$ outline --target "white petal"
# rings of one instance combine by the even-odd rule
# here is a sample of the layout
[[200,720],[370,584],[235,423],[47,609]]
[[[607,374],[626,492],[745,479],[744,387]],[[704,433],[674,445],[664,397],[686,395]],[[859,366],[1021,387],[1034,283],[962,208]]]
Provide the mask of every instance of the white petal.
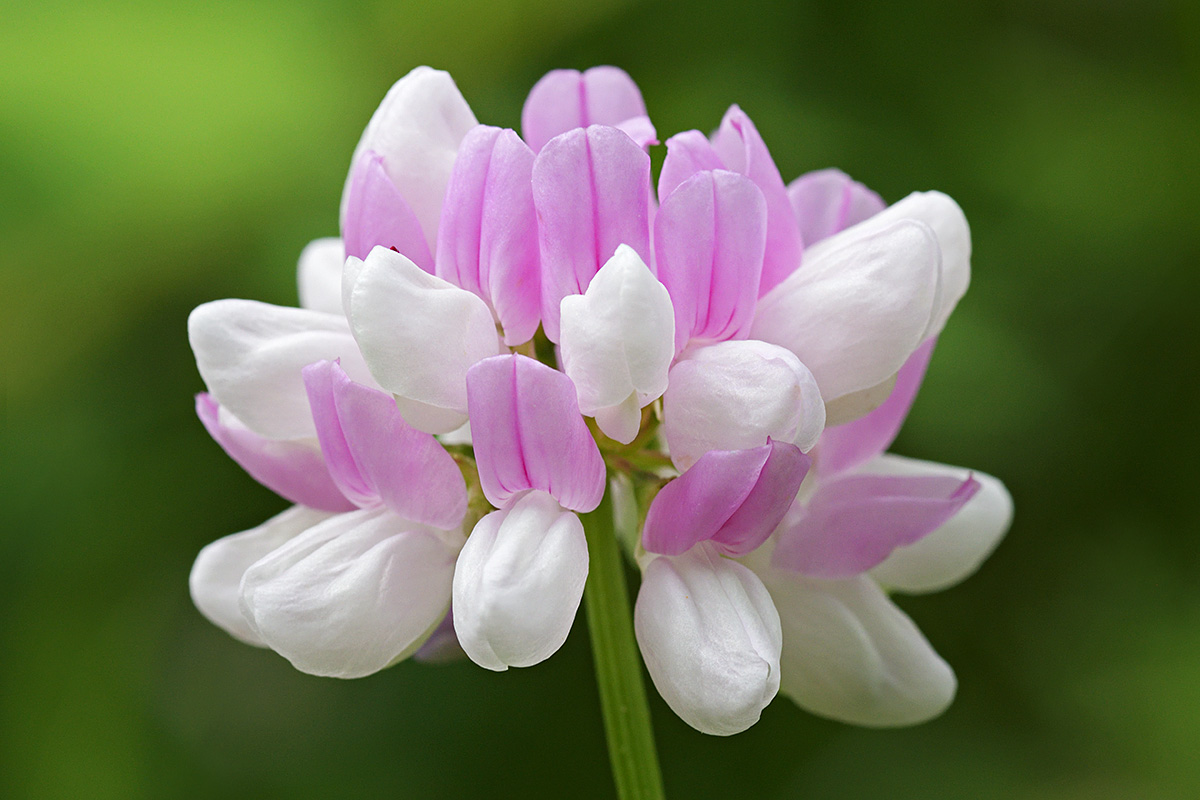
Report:
[[527,493],[507,509],[488,514],[476,525],[460,555],[454,577],[453,600],[455,631],[464,650],[479,665],[498,671],[537,664],[556,652],[567,637],[579,606],[588,572],[588,552],[582,524],[575,514],[565,510],[547,493],[535,490]]
[[189,577],[189,588],[194,604],[206,618],[243,642],[257,646],[266,646],[252,629],[243,615],[239,603],[239,588],[243,575],[251,565],[305,530],[329,518],[331,514],[299,506],[294,506],[253,529],[224,537],[205,546],[197,556]]
[[914,544],[898,548],[883,562],[869,573],[884,586],[904,592],[917,593],[937,591],[956,584],[972,574],[995,548],[1008,530],[1013,514],[1013,500],[1002,482],[986,473],[885,454],[861,466],[861,471],[877,474],[916,476],[952,476],[960,480],[971,474],[980,484],[980,490],[949,521]]
[[813,374],[790,350],[757,340],[733,340],[685,351],[670,371],[670,382],[663,399],[663,428],[674,464],[683,471],[709,450],[737,450],[765,445],[768,438],[797,445],[803,452],[812,449],[825,425],[825,408]]
[[356,511],[336,516],[304,532],[249,567],[241,584],[241,609],[262,641],[292,662],[297,669],[315,675],[348,678],[365,676],[388,666],[414,652],[445,615],[449,605],[453,568],[461,536],[411,523],[382,508]]
[[893,376],[926,337],[940,294],[940,259],[936,235],[927,224],[913,220],[904,220],[879,230],[867,227],[870,220],[823,241],[806,254],[804,265],[760,299],[750,336],[788,348],[813,372],[826,403],[847,394],[873,387]]
[[[361,153],[369,149],[383,156],[387,173],[417,217],[431,249],[435,246],[442,204],[458,147],[466,133],[478,124],[474,115],[448,73],[423,66],[413,70],[393,85],[369,122],[355,150],[350,164],[356,164]],[[343,194],[341,212],[344,224],[349,181]]]
[[373,376],[384,389],[397,395],[402,415],[412,426],[430,433],[446,433],[459,427],[467,420],[466,372],[475,362],[502,352],[492,313],[480,298],[420,269],[411,260],[387,248],[375,247],[360,267],[347,260],[347,271],[358,270],[350,297],[350,319],[355,337]]
[[624,402],[613,406],[597,409],[594,415],[597,425],[604,434],[615,441],[628,444],[634,440],[639,432],[641,420],[641,406],[637,392],[631,392]]
[[302,368],[316,361],[340,359],[342,367],[353,380],[375,386],[344,317],[313,310],[276,306],[253,301],[230,299],[207,303],[196,308],[188,318],[188,333],[200,373],[214,399],[252,430],[267,438],[288,439],[316,436],[301,372]]
[[297,280],[301,307],[313,310],[342,315],[341,288],[342,274],[345,257],[343,242],[340,238],[323,238],[312,241],[304,248],[299,259]]
[[772,571],[764,579],[779,612],[783,628],[782,678],[780,690],[804,708],[819,715],[854,724],[876,727],[909,725],[925,721],[941,714],[953,699],[957,684],[951,668],[940,658],[910,619],[866,575],[843,581],[818,581]]
[[743,565],[718,555],[706,542],[680,556],[654,558],[646,567],[635,608],[635,631],[642,655],[656,688],[674,712],[695,729],[713,735],[731,735],[747,729],[756,722],[779,688],[781,635],[780,620],[770,596],[758,578]]
[[[637,408],[648,405],[666,390],[668,369],[674,354],[674,311],[668,291],[649,270],[635,251],[627,245],[621,245],[594,277],[583,295],[569,295],[561,301],[560,353],[565,371],[575,384],[581,411],[588,416],[596,416],[601,409],[611,409],[626,403],[631,394],[637,394]],[[627,444],[634,437],[620,438],[613,437]],[[623,436],[628,431],[620,431],[616,425],[613,431]]]

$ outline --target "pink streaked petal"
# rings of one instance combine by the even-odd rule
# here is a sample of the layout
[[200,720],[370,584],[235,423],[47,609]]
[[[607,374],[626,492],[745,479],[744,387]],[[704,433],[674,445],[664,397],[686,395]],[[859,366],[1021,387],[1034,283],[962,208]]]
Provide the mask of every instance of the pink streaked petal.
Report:
[[698,172],[715,170],[727,168],[705,135],[696,130],[688,130],[672,136],[667,142],[667,154],[660,174],[658,186],[658,198],[661,203],[684,182]]
[[564,296],[583,293],[595,274],[623,243],[629,245],[649,265],[650,161],[648,155],[624,133],[612,127],[596,126],[568,131],[549,142],[538,155],[533,166],[533,196],[539,222],[542,294],[542,321],[547,336],[557,343],[559,334],[560,302]]
[[919,347],[908,359],[898,373],[894,387],[883,404],[865,416],[845,424],[826,428],[819,441],[817,469],[824,476],[831,476],[848,470],[884,452],[893,442],[910,410],[922,382],[937,339],[930,339]]
[[207,392],[196,395],[196,413],[206,430],[228,455],[261,484],[294,503],[322,511],[339,512],[351,510],[355,507],[339,490],[330,476],[320,450],[313,441],[308,439],[286,440],[268,439],[244,427],[226,424],[220,417],[218,403]]
[[759,292],[763,295],[793,272],[800,264],[803,247],[800,231],[784,183],[768,149],[751,120],[737,105],[730,107],[713,139],[713,148],[728,168],[750,177],[762,192],[766,201],[768,219],[766,249]]
[[[645,119],[646,110],[641,93],[630,76],[621,69],[610,66],[598,66],[581,73],[575,70],[554,70],[540,79],[530,92],[523,108],[521,124],[525,140],[534,151],[539,151],[553,138],[576,128],[585,128],[591,125],[607,125],[616,126],[638,117]],[[650,139],[655,135],[651,126]]]
[[539,247],[531,181],[534,154],[513,131],[480,125],[463,138],[447,190],[437,246],[436,275],[481,297],[488,303],[504,328],[506,345],[517,345],[531,339],[540,321]]
[[979,489],[980,483],[969,475],[964,479],[949,476],[911,477],[855,474],[822,483],[805,508],[781,527],[773,557],[773,566],[824,579],[844,579],[862,573],[883,562],[895,548],[915,543],[953,517]]
[[431,435],[412,428],[402,418],[393,398],[389,394],[353,382],[335,362],[323,361],[304,368],[304,377],[321,445],[330,466],[330,471],[341,490],[360,507],[384,505],[404,519],[444,529],[454,529],[463,519],[467,503],[465,480],[453,459]]
[[433,259],[418,219],[387,173],[383,156],[367,150],[359,158],[353,169],[347,187],[347,207],[342,229],[346,255],[364,259],[376,245],[397,250],[425,270],[432,272]]
[[655,243],[658,277],[670,292],[675,309],[676,349],[681,351],[690,338],[718,340],[747,337],[753,317],[767,232],[767,209],[761,192],[751,180],[731,172],[720,170],[699,172],[680,185],[663,203],[655,220]]
[[574,386],[566,375],[525,356],[511,355],[483,359],[468,371],[466,380],[469,412],[480,479],[485,496],[495,506],[503,508],[513,496],[532,488],[547,492],[566,508],[581,512],[591,511],[599,504],[605,486],[605,464],[579,410]]
[[655,497],[648,512],[643,533],[643,545],[648,551],[668,555],[680,555],[701,541],[711,540],[725,555],[742,556],[754,550],[766,540],[790,508],[811,462],[795,445],[772,441],[762,447],[729,451],[709,451],[677,479],[667,484]]
[[625,133],[640,147],[644,149],[650,146],[659,144],[656,129],[648,116],[636,116],[615,125],[620,130]]
[[806,247],[867,219],[883,210],[886,206],[880,196],[835,167],[806,173],[788,185],[787,192]]

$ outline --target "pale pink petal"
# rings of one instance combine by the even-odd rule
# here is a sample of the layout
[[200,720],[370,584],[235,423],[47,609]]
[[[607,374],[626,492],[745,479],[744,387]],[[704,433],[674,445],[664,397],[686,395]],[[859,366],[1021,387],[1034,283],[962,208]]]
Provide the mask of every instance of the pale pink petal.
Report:
[[660,174],[658,186],[658,198],[661,203],[683,183],[698,172],[727,169],[706,136],[697,130],[688,130],[672,136],[667,142],[667,154]]
[[345,252],[341,238],[328,237],[314,240],[305,247],[299,258],[297,280],[300,306],[307,309],[342,315],[341,286]]
[[[536,83],[527,98],[522,113],[521,125],[525,140],[534,151],[539,151],[553,138],[572,129],[598,125],[617,126],[639,116],[649,122],[641,93],[630,76],[621,69],[610,66],[598,66],[581,73],[575,70],[562,69],[551,71]],[[654,135],[651,127],[650,138]]]
[[440,664],[449,663],[466,658],[465,652],[458,641],[454,628],[453,617],[453,609],[451,609],[430,636],[412,656],[413,660],[428,664]]
[[433,272],[433,259],[419,221],[385,170],[384,157],[371,151],[365,151],[353,167],[348,185],[347,206],[342,232],[346,255],[364,260],[375,246],[397,250],[426,271]]
[[885,208],[885,204],[877,194],[838,169],[830,168],[804,174],[788,185],[787,191],[806,248],[828,237],[867,219]]
[[580,512],[592,511],[600,502],[605,487],[605,466],[596,444],[579,411],[574,385],[566,375],[525,356],[513,355],[484,359],[469,370],[466,379],[469,410],[481,486],[487,499],[496,507],[504,507],[513,496],[528,489],[546,491],[565,507]]
[[657,131],[648,116],[637,116],[619,123],[614,126],[626,134],[640,147],[644,149],[650,146],[659,144],[657,137]]

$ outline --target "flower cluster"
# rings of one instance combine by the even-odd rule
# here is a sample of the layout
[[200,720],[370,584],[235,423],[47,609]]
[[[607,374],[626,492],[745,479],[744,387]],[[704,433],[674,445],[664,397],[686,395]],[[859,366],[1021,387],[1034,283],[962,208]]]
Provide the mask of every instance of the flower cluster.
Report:
[[588,574],[588,546],[581,518],[612,492],[627,552],[643,572],[634,615],[637,640],[654,684],[675,713],[702,732],[730,735],[751,726],[779,690],[817,714],[865,725],[907,725],[941,713],[955,692],[955,676],[886,592],[926,592],[952,585],[974,571],[1008,527],[1012,501],[991,476],[885,454],[912,404],[938,335],[969,282],[970,232],[958,204],[939,192],[917,193],[891,206],[837,170],[814,171],[786,186],[752,121],[734,105],[711,137],[692,130],[670,137],[656,188],[647,149],[658,142],[639,91],[624,71],[552,71],[533,88],[522,112],[523,135],[479,124],[448,74],[420,67],[396,83],[370,121],[354,154],[341,205],[341,238],[314,241],[300,256],[300,309],[225,299],[195,309],[188,332],[208,392],[197,397],[197,414],[215,440],[256,479],[297,505],[256,528],[218,540],[201,551],[191,575],[191,595],[206,617],[247,643],[273,648],[306,673],[342,677],[366,676],[410,656],[437,658],[460,649],[493,671],[539,663],[559,649],[573,624]]

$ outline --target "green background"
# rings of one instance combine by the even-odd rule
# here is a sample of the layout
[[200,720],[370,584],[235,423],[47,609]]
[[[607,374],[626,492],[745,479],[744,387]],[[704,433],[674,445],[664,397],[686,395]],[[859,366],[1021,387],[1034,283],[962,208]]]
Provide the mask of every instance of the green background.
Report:
[[307,240],[336,233],[337,204],[350,153],[368,117],[391,83],[421,62],[449,69],[481,121],[516,127],[525,92],[547,69],[617,63],[638,80],[660,134],[715,127],[728,103],[737,102],[755,119],[785,177],[837,165],[894,202],[912,190],[938,188],[957,198],[973,224],[974,282],[947,329],[897,451],[1000,475],[1016,497],[1017,519],[1006,541],[975,578],[942,594],[900,600],[960,676],[959,699],[944,717],[918,728],[873,732],[816,719],[778,697],[751,731],[727,740],[697,734],[651,697],[668,793],[683,798],[1195,798],[1200,793],[1200,527],[1197,523],[1198,343],[1196,325],[1200,255],[1200,5],[1149,0],[847,3],[485,2],[203,2],[9,3],[0,4],[0,254],[4,357],[2,530],[0,534],[0,796],[7,798],[609,797],[612,791],[582,614],[565,648],[542,666],[495,675],[466,663],[434,667],[409,662],[367,679],[344,683],[301,675],[275,654],[239,644],[201,618],[188,599],[186,577],[196,551],[215,537],[254,526],[285,505],[228,461],[192,415],[192,394],[202,388],[184,336],[189,309],[222,296],[295,304],[294,261]]

